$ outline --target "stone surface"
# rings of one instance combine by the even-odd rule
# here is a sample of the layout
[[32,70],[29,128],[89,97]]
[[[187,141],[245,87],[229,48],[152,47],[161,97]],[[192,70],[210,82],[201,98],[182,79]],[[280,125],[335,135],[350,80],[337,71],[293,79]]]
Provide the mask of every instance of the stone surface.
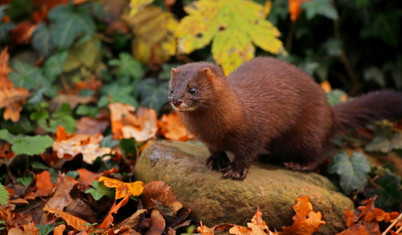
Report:
[[335,186],[326,178],[318,174],[292,171],[276,166],[256,163],[250,168],[247,178],[243,181],[222,178],[221,173],[208,170],[204,164],[209,154],[206,147],[199,142],[187,143],[164,141],[157,141],[144,150],[139,159],[136,166],[136,179],[146,182],[157,180],[163,181],[171,186],[178,199],[187,207],[191,208],[195,216],[202,220],[204,224],[211,226],[223,223],[230,223],[243,224],[247,219],[251,219],[258,206],[261,211],[268,226],[281,230],[282,226],[291,225],[294,212],[292,207],[295,203],[295,198],[308,195],[315,211],[321,211],[326,225],[322,226],[317,234],[333,234],[345,227],[344,217],[346,208],[353,208],[352,201],[339,192]]

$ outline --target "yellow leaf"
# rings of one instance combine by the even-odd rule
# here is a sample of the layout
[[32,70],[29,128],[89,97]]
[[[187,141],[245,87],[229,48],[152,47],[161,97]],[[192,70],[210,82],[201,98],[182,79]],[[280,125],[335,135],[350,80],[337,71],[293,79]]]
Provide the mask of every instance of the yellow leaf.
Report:
[[153,2],[155,0],[130,0],[130,2],[129,6],[131,10],[130,11],[130,15],[134,15],[136,14],[142,9],[146,6]]
[[140,181],[136,181],[131,183],[126,183],[116,179],[109,178],[102,176],[101,176],[98,181],[103,182],[105,186],[111,188],[115,188],[116,192],[115,199],[119,199],[124,198],[127,196],[138,196],[142,194],[144,187],[144,183]]
[[249,0],[234,0],[228,1],[200,0],[186,7],[185,10],[189,15],[182,19],[175,33],[178,38],[178,51],[182,53],[189,53],[195,50],[203,47],[212,41],[212,53],[216,62],[221,65],[225,73],[228,74],[241,64],[253,58],[255,50],[254,45],[258,46],[264,50],[276,54],[287,54],[281,41],[277,38],[280,34],[279,30],[264,18],[269,13],[270,7],[270,1],[263,6]]
[[148,6],[134,15],[126,15],[122,17],[133,29],[133,33],[135,34],[135,38],[132,42],[132,53],[136,59],[142,62],[152,64],[161,64],[170,59],[170,57],[176,53],[177,44],[174,36],[174,32],[178,26],[178,22],[170,12],[164,12],[159,7],[153,6]]

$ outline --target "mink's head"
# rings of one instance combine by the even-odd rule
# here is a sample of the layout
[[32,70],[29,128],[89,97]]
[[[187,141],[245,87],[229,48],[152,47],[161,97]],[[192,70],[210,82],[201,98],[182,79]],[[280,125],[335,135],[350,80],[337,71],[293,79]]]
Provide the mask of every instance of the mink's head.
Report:
[[179,111],[193,111],[200,108],[210,107],[212,101],[214,102],[215,93],[217,88],[224,76],[221,69],[212,63],[202,62],[195,63],[191,63],[172,69],[170,82],[169,85],[169,91],[168,98],[173,108]]

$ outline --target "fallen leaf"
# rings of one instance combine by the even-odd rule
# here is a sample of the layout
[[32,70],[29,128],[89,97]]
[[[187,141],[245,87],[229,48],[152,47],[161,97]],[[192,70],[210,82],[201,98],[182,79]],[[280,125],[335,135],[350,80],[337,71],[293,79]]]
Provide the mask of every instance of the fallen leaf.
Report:
[[327,93],[331,92],[332,89],[330,84],[327,80],[321,83],[320,84],[321,88]]
[[76,133],[79,134],[94,135],[98,134],[102,134],[107,128],[110,124],[109,120],[92,118],[93,117],[83,117],[76,121],[77,130]]
[[154,209],[151,213],[151,225],[149,229],[145,234],[146,235],[161,235],[164,231],[166,224],[165,220],[162,215],[158,210]]
[[11,148],[11,144],[7,142],[2,142],[4,143],[0,143],[0,158],[9,159],[14,157],[16,155],[12,152]]
[[127,196],[138,196],[142,194],[144,187],[144,183],[140,181],[136,181],[131,183],[126,183],[116,179],[109,178],[102,176],[101,176],[98,181],[103,182],[106,187],[112,188],[116,188],[116,192],[115,199],[119,199],[123,198]]
[[34,199],[39,196],[39,197],[48,196],[50,195],[53,189],[53,184],[52,184],[50,179],[50,175],[48,171],[44,171],[39,174],[36,175],[36,190],[33,192],[28,193],[24,198],[27,199]]
[[117,225],[114,231],[116,234],[118,230],[123,227],[126,227],[133,228],[137,226],[140,220],[140,216],[148,210],[144,209],[139,209],[133,214],[129,217]]
[[62,224],[61,224],[57,226],[56,226],[54,230],[54,235],[63,235],[64,230],[66,229],[66,225]]
[[113,219],[113,214],[116,214],[120,208],[127,204],[127,203],[129,199],[130,195],[126,195],[117,205],[115,201],[112,207],[105,218],[102,222],[102,223],[97,226],[98,229],[106,229],[113,225],[114,217]]
[[55,216],[60,217],[70,226],[79,231],[85,231],[90,227],[88,226],[83,224],[88,224],[88,222],[80,218],[68,213],[64,212],[63,211],[51,208],[46,204],[46,205],[43,210],[49,213],[55,214]]
[[213,230],[210,228],[204,225],[203,225],[202,221],[200,221],[200,225],[197,229],[197,232],[201,233],[203,235],[214,235]]
[[54,186],[55,190],[54,194],[52,196],[47,203],[47,205],[51,208],[59,210],[63,210],[68,204],[72,202],[73,199],[71,198],[70,193],[71,191],[78,182],[73,178],[65,175],[61,173],[58,177]]
[[16,43],[19,44],[27,44],[31,43],[31,40],[32,34],[36,28],[38,24],[31,20],[25,20],[18,24],[11,32],[11,40]]
[[296,199],[296,203],[293,207],[296,213],[293,217],[293,223],[291,226],[283,227],[283,231],[278,234],[283,235],[294,235],[292,234],[308,235],[312,234],[317,231],[321,225],[325,224],[325,221],[321,220],[322,216],[321,212],[314,212],[312,205],[309,201],[309,196],[307,195]]
[[91,96],[82,96],[75,94],[60,94],[51,100],[51,107],[55,109],[59,109],[63,103],[65,103],[69,104],[70,108],[73,109],[79,104],[87,104],[95,101],[95,98]]
[[138,111],[134,115],[135,108],[129,105],[120,103],[113,103],[108,106],[111,113],[111,120],[113,137],[116,139],[125,138],[135,138],[137,142],[143,142],[155,137],[158,129],[157,124],[157,116],[156,111],[152,109],[148,109],[144,107],[140,107]]
[[78,182],[81,184],[85,185],[87,186],[92,185],[92,181],[98,181],[99,177],[111,174],[117,172],[118,170],[117,168],[113,168],[107,171],[105,171],[101,173],[95,173],[88,170],[84,168],[81,168],[76,170],[79,174]]
[[162,181],[153,181],[145,185],[142,198],[144,203],[145,208],[149,209],[154,208],[155,208],[155,205],[153,200],[155,200],[167,207],[171,208],[174,213],[178,213],[176,212],[183,208],[183,204],[177,200],[175,195],[172,190],[171,187]]
[[194,137],[185,127],[182,123],[177,113],[175,111],[174,113],[167,114],[169,115],[164,114],[159,122],[160,132],[160,134],[166,138],[166,139],[173,140],[185,141],[189,140],[194,139]]
[[253,235],[251,234],[260,235],[278,235],[278,233],[275,233],[271,232],[266,224],[262,219],[262,214],[259,210],[259,208],[257,208],[257,210],[255,214],[251,220],[251,222],[247,223],[247,227],[237,225],[233,225],[233,226],[229,231],[229,233],[239,235],[249,235],[247,234]]

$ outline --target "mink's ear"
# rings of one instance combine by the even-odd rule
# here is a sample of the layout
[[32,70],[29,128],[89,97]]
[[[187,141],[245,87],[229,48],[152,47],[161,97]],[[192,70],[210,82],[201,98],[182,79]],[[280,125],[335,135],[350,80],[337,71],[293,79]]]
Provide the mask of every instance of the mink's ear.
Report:
[[212,83],[215,79],[215,75],[216,76],[210,69],[211,68],[206,67],[206,68],[201,69],[198,73],[203,76],[204,76],[209,79]]
[[179,73],[178,72],[176,68],[172,68],[171,71],[171,77],[175,74]]

